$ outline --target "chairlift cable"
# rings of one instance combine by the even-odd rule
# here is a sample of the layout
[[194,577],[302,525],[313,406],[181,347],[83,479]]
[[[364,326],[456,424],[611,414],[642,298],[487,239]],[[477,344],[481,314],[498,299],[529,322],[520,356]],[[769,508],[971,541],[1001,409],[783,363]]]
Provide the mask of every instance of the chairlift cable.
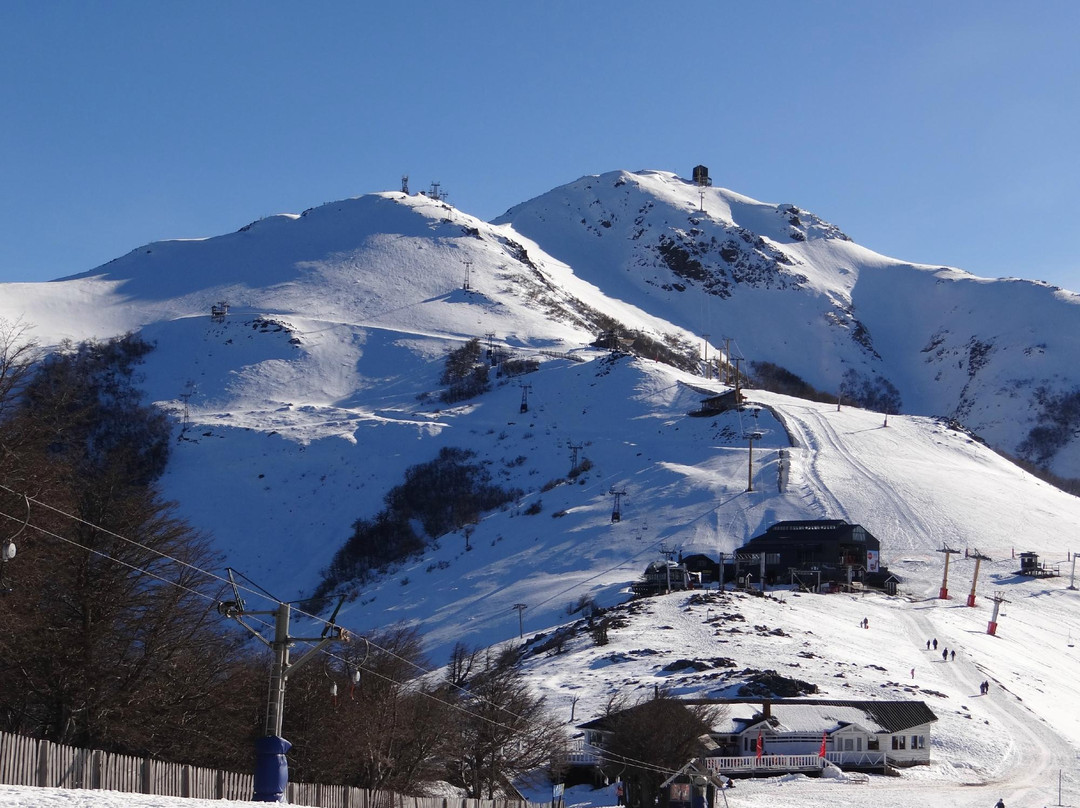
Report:
[[[37,499],[23,495],[28,503],[32,501],[54,512],[140,548],[164,560],[172,562],[223,584],[272,598],[264,589],[260,592],[236,586],[233,581],[130,539],[75,515],[67,513]],[[213,603],[221,602],[219,598],[204,593],[113,556],[104,551],[92,548],[42,527],[30,524],[28,518],[24,524],[44,535],[58,540],[125,567],[138,574],[145,575]],[[421,695],[463,713],[505,730],[516,731],[514,727],[499,722],[441,698],[427,691],[416,691]],[[427,675],[435,674],[435,670],[426,669],[415,662],[377,644],[362,635],[356,634],[365,640],[365,662],[371,646]],[[630,758],[620,758],[619,762],[632,762],[641,768],[669,774],[673,772],[643,761],[635,761]],[[523,721],[529,721],[524,717],[481,696],[478,700]],[[408,683],[399,681],[367,667],[368,674],[393,684],[408,688]],[[327,619],[296,609],[298,614],[329,625]],[[323,653],[348,665],[350,661],[323,648]],[[253,621],[267,628],[272,628],[272,624],[253,615]],[[13,521],[21,521],[13,515],[0,511],[0,516]],[[18,495],[18,493],[0,483],[0,489]],[[458,690],[468,693],[468,689],[456,684]]]

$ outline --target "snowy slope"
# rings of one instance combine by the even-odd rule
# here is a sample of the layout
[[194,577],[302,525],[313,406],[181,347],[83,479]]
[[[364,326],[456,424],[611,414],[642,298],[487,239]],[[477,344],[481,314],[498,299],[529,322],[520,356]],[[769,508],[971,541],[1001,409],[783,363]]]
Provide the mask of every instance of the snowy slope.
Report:
[[[973,397],[972,413],[1001,409],[1000,423],[1024,422],[1003,394],[978,388],[984,376],[1026,392],[1013,368],[1027,362],[1029,379],[1071,378],[1060,357],[1073,346],[1075,298],[1024,282],[989,282],[950,270],[910,267],[870,253],[808,214],[711,189],[701,218],[697,189],[669,174],[611,175],[593,203],[580,206],[569,190],[562,206],[594,223],[587,239],[551,242],[523,223],[487,225],[432,199],[382,193],[266,220],[226,237],[149,245],[75,279],[0,287],[0,316],[34,324],[43,343],[139,330],[158,345],[145,366],[145,389],[176,416],[177,442],[162,486],[190,522],[214,535],[228,562],[282,599],[308,593],[357,518],[371,518],[408,467],[429,460],[447,445],[472,449],[500,484],[526,491],[520,500],[391,570],[344,607],[340,622],[356,632],[401,621],[418,627],[436,664],[458,640],[479,646],[517,639],[519,602],[526,639],[575,620],[567,609],[587,597],[606,607],[626,602],[629,586],[661,551],[727,553],[781,518],[842,518],[865,525],[882,541],[884,563],[903,578],[902,597],[739,599],[709,607],[678,595],[654,599],[603,649],[579,635],[562,655],[533,657],[529,672],[556,709],[587,720],[616,689],[635,695],[661,685],[679,694],[725,695],[739,683],[723,669],[675,674],[661,669],[675,659],[729,657],[743,668],[786,670],[834,695],[911,694],[929,699],[941,718],[932,767],[852,796],[853,785],[783,781],[740,787],[743,804],[920,805],[944,793],[950,805],[992,805],[988,789],[957,784],[1000,782],[1046,803],[1045,779],[1080,747],[1073,636],[1080,636],[1075,595],[1064,577],[1036,583],[1015,576],[1014,548],[1064,563],[1080,513],[1080,502],[1018,470],[975,439],[925,414],[889,416],[750,391],[751,407],[708,419],[687,415],[721,385],[659,363],[588,348],[603,314],[662,340],[696,349],[699,330],[736,334],[740,350],[760,338],[763,355],[820,382],[842,365],[883,369],[914,398],[957,383],[944,368],[957,362],[967,380],[948,395]],[[701,295],[666,264],[633,264],[645,254],[610,234],[648,203],[640,228],[661,228],[650,216],[684,217],[686,238],[737,239],[739,276],[721,295]],[[514,354],[539,359],[539,371],[513,380],[492,375],[493,391],[451,408],[436,396],[446,349],[487,334]],[[941,543],[986,552],[975,610],[961,606],[974,569],[970,560],[952,559],[952,601],[933,600],[941,583]],[[935,293],[950,303],[940,343],[907,364],[901,361],[938,322],[914,303]],[[967,331],[984,327],[1009,336],[1008,345],[960,356]],[[985,636],[988,598],[997,592],[1009,599],[998,638]],[[952,668],[924,652],[931,635],[961,650]],[[976,684],[989,676],[996,686],[991,699],[972,699]],[[569,481],[573,449],[593,467]],[[851,340],[866,310],[873,342]],[[0,790],[0,804],[27,804],[24,792]],[[210,306],[225,299],[232,308],[222,321],[210,320]],[[622,521],[612,523],[613,490],[622,492]],[[719,608],[745,618],[714,624]],[[550,205],[537,220],[557,220],[561,205]],[[973,376],[963,366],[975,355],[983,361]],[[752,465],[745,436],[757,430]],[[625,213],[607,197],[627,195]],[[788,638],[751,628],[782,627]]]
[[[898,387],[907,413],[954,417],[995,445],[1014,454],[1032,428],[1051,422],[1054,408],[1041,402],[1080,389],[1073,359],[1080,351],[1080,296],[1037,282],[1008,279],[990,281],[955,269],[916,265],[882,256],[852,242],[839,229],[794,206],[764,204],[719,187],[702,188],[669,172],[614,172],[582,178],[515,207],[495,221],[508,224],[575,269],[580,276],[695,333],[711,335],[714,351],[731,337],[743,358],[781,364],[823,391],[836,392],[846,371],[854,370],[866,379],[885,378]],[[1068,445],[1052,457],[1031,456],[1066,477],[1080,475],[1080,451],[1073,424],[1063,432]]]

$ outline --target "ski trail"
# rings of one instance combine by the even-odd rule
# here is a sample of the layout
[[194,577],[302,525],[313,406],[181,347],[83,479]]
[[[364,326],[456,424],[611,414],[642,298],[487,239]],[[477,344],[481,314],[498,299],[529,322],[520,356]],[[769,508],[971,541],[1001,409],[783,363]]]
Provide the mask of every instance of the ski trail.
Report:
[[[985,806],[993,803],[994,795],[1010,795],[1007,804],[1045,803],[1049,798],[1050,787],[1056,780],[1058,770],[1073,765],[1068,741],[1029,709],[1015,696],[992,681],[990,695],[971,697],[979,700],[980,711],[1002,725],[1001,735],[1012,740],[998,770],[973,781],[952,786],[937,784],[938,788],[951,792],[970,792],[974,788],[997,789],[980,798]],[[936,637],[943,641],[943,646],[963,646],[962,639],[944,624],[938,624],[933,618],[936,609],[948,607],[912,604],[896,611],[896,619],[906,621],[905,633],[910,637],[915,653],[925,653],[926,638]],[[927,664],[941,664],[946,676],[974,695],[983,680],[994,680],[979,662],[963,657],[947,662],[938,662],[935,649],[933,658]],[[949,800],[948,804],[961,805],[959,793],[956,802]]]
[[793,461],[797,457],[799,462],[790,462],[788,472],[796,471],[800,480],[799,487],[803,492],[803,498],[808,501],[812,510],[818,511],[821,518],[841,518],[847,520],[847,512],[840,500],[833,495],[824,481],[819,468],[821,446],[814,431],[808,428],[807,422],[799,417],[798,411],[794,407],[774,408],[787,432],[792,445],[789,456]]

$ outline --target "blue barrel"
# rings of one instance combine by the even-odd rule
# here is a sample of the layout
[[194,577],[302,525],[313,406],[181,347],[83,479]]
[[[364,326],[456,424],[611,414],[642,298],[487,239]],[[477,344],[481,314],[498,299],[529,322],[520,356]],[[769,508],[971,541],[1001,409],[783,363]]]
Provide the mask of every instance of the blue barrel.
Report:
[[292,744],[279,736],[265,736],[255,740],[256,758],[254,776],[254,801],[267,802],[283,802],[288,781],[288,765],[286,755]]

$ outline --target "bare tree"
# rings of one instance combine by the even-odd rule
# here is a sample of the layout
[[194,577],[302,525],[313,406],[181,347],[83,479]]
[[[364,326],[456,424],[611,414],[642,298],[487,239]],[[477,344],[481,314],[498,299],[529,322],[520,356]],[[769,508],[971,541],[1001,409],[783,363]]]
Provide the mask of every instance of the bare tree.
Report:
[[509,793],[513,781],[525,781],[546,775],[551,766],[561,761],[567,747],[564,727],[548,712],[543,698],[532,694],[517,664],[517,652],[508,646],[501,651],[489,650],[484,654],[482,663],[465,684],[465,689],[459,700],[455,729],[445,752],[447,780],[465,789],[472,798],[495,798]]
[[604,747],[604,771],[611,779],[620,778],[626,783],[627,805],[636,808],[653,808],[660,786],[669,776],[703,752],[700,737],[709,732],[722,713],[718,706],[690,705],[678,700],[661,696],[640,703],[627,709],[617,700],[610,702],[606,723],[609,731]]
[[39,344],[29,334],[31,327],[20,320],[12,322],[0,317],[0,419],[1,421],[13,405],[19,393],[25,385],[40,354]]
[[421,676],[430,664],[422,652],[420,636],[412,629],[397,627],[358,639],[326,659],[325,663],[304,668],[291,682],[284,732],[294,746],[289,758],[297,779],[348,784],[383,793],[423,795],[425,784],[441,778],[441,750],[450,734],[449,704],[438,692],[438,683],[430,683]]

